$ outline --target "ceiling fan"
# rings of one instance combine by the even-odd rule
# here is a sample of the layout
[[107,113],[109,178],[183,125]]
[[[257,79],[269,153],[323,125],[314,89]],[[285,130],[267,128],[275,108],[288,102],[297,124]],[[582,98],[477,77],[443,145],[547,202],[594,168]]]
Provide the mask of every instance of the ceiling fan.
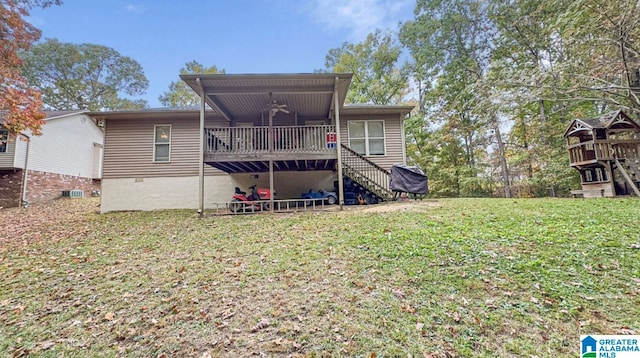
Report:
[[272,100],[274,101],[265,109],[262,111],[266,111],[270,110],[272,115],[274,115],[278,112],[282,112],[288,114],[290,113],[290,110],[288,109],[286,104],[279,104],[276,100]]

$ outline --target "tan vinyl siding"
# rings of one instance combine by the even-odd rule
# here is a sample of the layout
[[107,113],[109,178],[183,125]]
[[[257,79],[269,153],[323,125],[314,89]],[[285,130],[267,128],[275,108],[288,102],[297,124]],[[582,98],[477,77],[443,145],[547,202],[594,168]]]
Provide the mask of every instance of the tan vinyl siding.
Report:
[[[103,178],[122,178],[171,177],[177,177],[198,175],[199,141],[199,118],[163,118],[161,119],[106,119],[106,129],[103,167]],[[171,125],[171,145],[170,162],[153,162],[154,134],[154,125]],[[221,175],[226,174],[205,164],[205,175]],[[217,121],[208,120],[205,126],[213,126],[226,125]]]
[[6,169],[15,168],[14,163],[16,143],[15,139],[8,141],[6,151],[0,153],[0,169]]
[[6,151],[0,153],[0,169],[23,169],[26,161],[26,153],[27,143],[25,139],[22,135],[13,136],[12,137],[10,133],[8,143],[7,141]]
[[365,121],[368,120],[384,120],[385,140],[385,149],[386,151],[384,156],[367,156],[368,159],[385,169],[390,170],[393,164],[405,164],[403,153],[404,153],[403,145],[402,116],[397,115],[380,115],[368,117],[369,116],[356,116],[340,115],[340,132],[342,143],[348,146],[349,140],[347,122],[353,120]]

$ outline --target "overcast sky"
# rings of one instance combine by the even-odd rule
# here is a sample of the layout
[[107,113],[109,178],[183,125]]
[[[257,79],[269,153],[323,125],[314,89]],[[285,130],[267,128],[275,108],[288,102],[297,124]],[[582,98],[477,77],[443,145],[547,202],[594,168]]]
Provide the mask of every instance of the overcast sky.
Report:
[[399,23],[412,18],[415,0],[186,0],[179,1],[159,0],[122,1],[118,0],[63,0],[63,5],[44,9],[34,9],[29,20],[42,31],[42,39],[55,38],[63,42],[100,44],[112,47],[123,55],[131,57],[141,64],[151,85],[144,97],[151,107],[160,107],[158,96],[167,90],[170,82],[178,80],[179,69],[188,61],[195,60],[206,66],[216,65],[230,73],[307,73],[324,67],[324,59],[329,49],[338,47],[346,41],[353,42],[360,41],[377,28],[396,31]]

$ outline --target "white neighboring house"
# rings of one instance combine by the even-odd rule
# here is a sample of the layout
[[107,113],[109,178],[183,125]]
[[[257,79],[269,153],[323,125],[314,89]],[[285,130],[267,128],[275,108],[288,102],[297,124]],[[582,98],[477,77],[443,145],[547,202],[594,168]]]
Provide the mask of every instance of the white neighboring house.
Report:
[[42,136],[36,136],[27,131],[18,135],[12,135],[0,125],[0,207],[9,207],[18,206],[25,202],[38,202],[57,198],[61,196],[63,191],[74,190],[82,190],[86,196],[94,190],[99,190],[102,171],[104,132],[94,119],[86,115],[86,111],[56,111],[46,113],[45,123],[42,127]]

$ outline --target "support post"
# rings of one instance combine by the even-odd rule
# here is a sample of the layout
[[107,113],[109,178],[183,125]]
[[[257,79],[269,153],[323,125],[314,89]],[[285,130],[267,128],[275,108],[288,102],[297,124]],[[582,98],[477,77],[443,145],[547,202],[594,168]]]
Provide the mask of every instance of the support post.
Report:
[[344,205],[344,199],[343,168],[341,148],[342,144],[340,132],[340,119],[339,98],[338,85],[339,77],[335,77],[334,88],[334,114],[336,130],[336,141],[337,161],[338,183],[338,197],[340,210],[342,210]]
[[270,212],[273,213],[274,211],[274,179],[273,164],[273,160],[269,160],[269,178],[271,195],[270,196]]
[[205,110],[205,92],[199,77],[195,79],[200,88],[200,93],[201,101],[200,105],[199,142],[199,160],[198,164],[199,170],[199,207],[198,211],[201,219],[204,215],[204,149],[205,151],[204,145],[205,141],[204,134]]
[[[269,148],[269,153],[272,154],[274,150],[274,143],[275,139],[273,127],[273,118],[274,114],[271,108],[273,101],[272,97],[274,97],[270,91],[269,96],[269,104],[268,108],[269,114],[268,144]],[[273,165],[273,161],[271,158],[269,161],[269,173],[270,191],[271,193],[269,201],[270,211],[272,214],[274,211],[274,180]]]

